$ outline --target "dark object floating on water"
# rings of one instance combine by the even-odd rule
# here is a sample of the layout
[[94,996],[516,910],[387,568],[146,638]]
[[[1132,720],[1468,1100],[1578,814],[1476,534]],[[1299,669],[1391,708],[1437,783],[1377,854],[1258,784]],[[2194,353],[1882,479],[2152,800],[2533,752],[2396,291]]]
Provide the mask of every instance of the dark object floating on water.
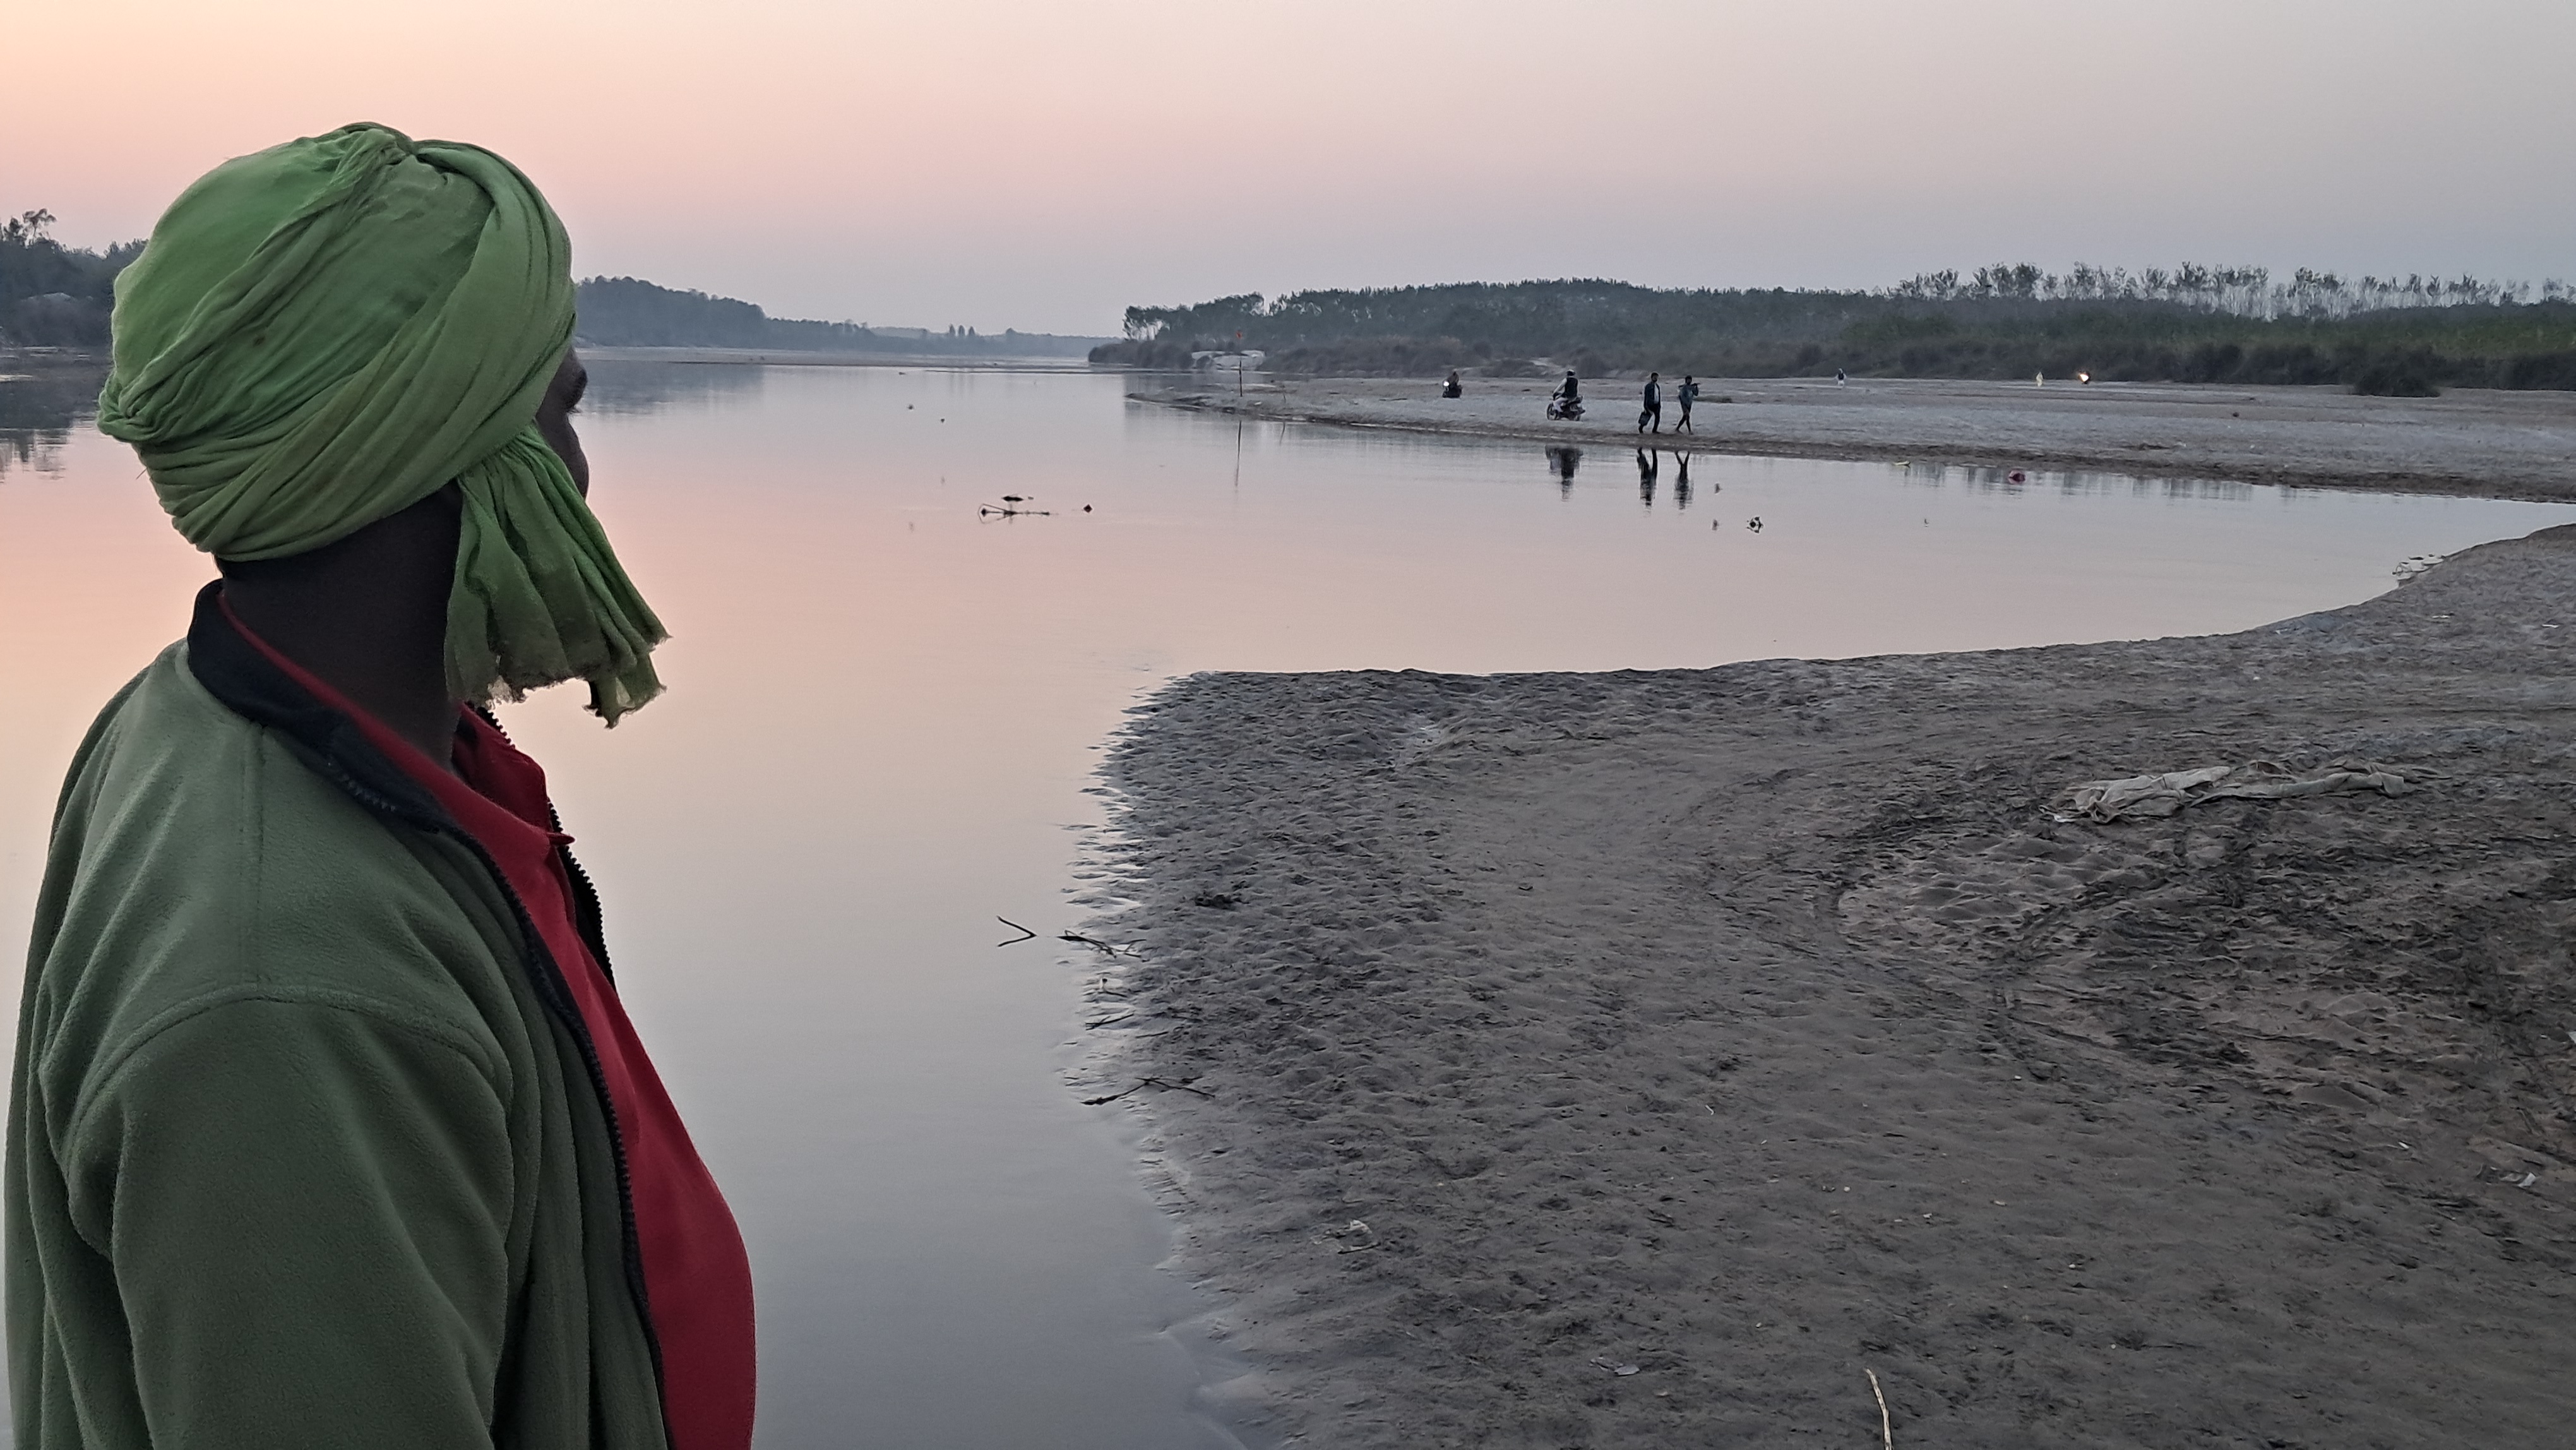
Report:
[[1757,533],[1762,530],[1763,524],[1760,516],[1754,516],[1748,522],[1747,526],[1749,530]]
[[2027,476],[2024,471],[2016,469],[2011,471],[2007,475],[2007,482],[2018,484],[2027,481]]
[[1092,506],[1087,504],[1083,506],[1082,511],[1086,513],[1092,512]]
[[1009,495],[1005,495],[1002,500],[1006,503],[1015,504],[1028,501],[1027,496]]
[[1210,909],[1230,910],[1240,903],[1241,897],[1237,894],[1210,891],[1200,893],[1193,897],[1193,905]]
[[1001,504],[978,507],[979,517],[993,516],[1004,517],[1031,516],[1052,516],[1051,512],[1017,507],[1030,500],[1023,496],[1005,495]]

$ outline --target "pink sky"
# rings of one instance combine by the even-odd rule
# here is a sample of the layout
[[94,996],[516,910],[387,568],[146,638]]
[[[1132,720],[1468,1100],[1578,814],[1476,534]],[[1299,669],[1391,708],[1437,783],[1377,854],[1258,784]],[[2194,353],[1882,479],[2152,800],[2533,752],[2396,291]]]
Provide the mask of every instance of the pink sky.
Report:
[[2576,200],[2563,155],[2576,130],[2576,5],[2457,0],[2439,7],[2368,0],[1838,0],[1838,4],[1356,0],[979,0],[978,4],[461,2],[434,9],[252,0],[85,0],[15,7],[6,24],[13,90],[0,119],[0,210],[53,209],[63,239],[90,244],[140,234],[179,186],[222,158],[358,118],[499,148],[545,186],[572,226],[581,273],[627,273],[752,299],[778,314],[930,326],[1112,332],[1122,306],[1308,287],[1592,274],[1660,285],[1875,285],[1933,268],[2006,260],[2147,265],[2187,260],[2576,278]]

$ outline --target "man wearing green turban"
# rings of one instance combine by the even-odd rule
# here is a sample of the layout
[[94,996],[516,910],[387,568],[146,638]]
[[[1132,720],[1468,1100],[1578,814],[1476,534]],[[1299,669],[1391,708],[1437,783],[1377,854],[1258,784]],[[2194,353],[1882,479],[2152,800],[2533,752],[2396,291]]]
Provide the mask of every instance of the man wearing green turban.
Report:
[[660,691],[648,657],[665,632],[627,579],[587,503],[588,470],[569,416],[587,379],[570,347],[574,299],[565,231],[534,186],[492,152],[360,124],[225,163],[183,192],[117,285],[113,370],[100,399],[101,430],[134,446],[176,527],[218,562],[188,631],[108,704],[76,756],[55,820],[20,1017],[6,1158],[6,1332],[19,1450],[158,1446],[747,1450],[754,1382],[751,1282],[740,1235],[616,997],[592,886],[567,852],[538,767],[503,737],[487,704],[578,677],[610,725]]

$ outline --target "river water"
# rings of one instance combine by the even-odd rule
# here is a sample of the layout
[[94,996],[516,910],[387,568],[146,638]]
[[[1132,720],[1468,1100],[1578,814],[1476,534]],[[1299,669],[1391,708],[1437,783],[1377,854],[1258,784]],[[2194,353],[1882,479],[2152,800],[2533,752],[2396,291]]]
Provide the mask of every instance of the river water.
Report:
[[[1702,666],[1751,658],[1982,648],[2229,630],[2355,601],[2390,587],[2399,562],[2576,519],[2570,507],[2237,486],[1736,458],[1635,457],[1242,425],[1124,402],[1122,378],[1081,373],[600,363],[582,421],[600,514],[675,637],[658,659],[671,693],[609,734],[558,690],[503,712],[549,775],[601,891],[627,1002],[744,1226],[760,1288],[763,1450],[1202,1450],[1231,1443],[1188,1406],[1201,1374],[1184,1321],[1207,1307],[1156,1265],[1168,1245],[1113,1109],[1080,1106],[1082,950],[1054,939],[1082,921],[1070,874],[1104,820],[1093,769],[1126,708],[1186,671],[1406,668],[1469,672]],[[0,436],[0,775],[0,940],[23,942],[54,789],[91,712],[183,626],[191,592],[211,572],[163,523],[130,454],[76,421],[29,449]]]

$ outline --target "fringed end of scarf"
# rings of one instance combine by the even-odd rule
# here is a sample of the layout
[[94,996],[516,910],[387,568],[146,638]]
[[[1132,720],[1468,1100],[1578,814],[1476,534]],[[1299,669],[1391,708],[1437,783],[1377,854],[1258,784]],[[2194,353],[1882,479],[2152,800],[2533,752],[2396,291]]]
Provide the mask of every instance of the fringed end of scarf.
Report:
[[516,701],[531,690],[579,678],[591,686],[590,708],[610,726],[659,695],[663,688],[648,656],[668,633],[633,587],[561,461],[530,428],[458,478],[463,507],[457,569],[449,609],[449,678],[451,689],[462,699]]

